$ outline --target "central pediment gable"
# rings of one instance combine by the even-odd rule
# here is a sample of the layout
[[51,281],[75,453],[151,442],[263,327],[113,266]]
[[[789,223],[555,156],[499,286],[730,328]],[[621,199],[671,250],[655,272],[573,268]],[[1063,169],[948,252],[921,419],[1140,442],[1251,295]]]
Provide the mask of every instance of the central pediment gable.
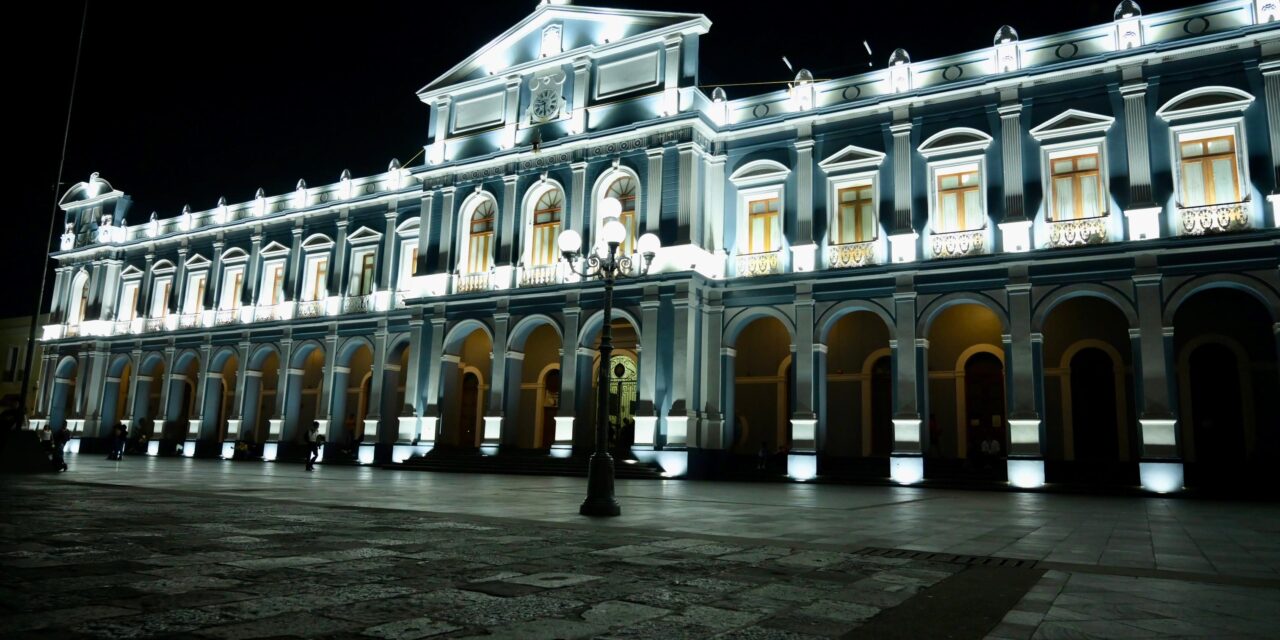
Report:
[[448,87],[492,76],[500,76],[508,70],[530,63],[580,50],[618,42],[622,40],[683,25],[696,28],[701,33],[709,28],[711,21],[699,14],[584,7],[545,1],[529,16],[499,36],[457,65],[419,90],[418,95],[424,100]]

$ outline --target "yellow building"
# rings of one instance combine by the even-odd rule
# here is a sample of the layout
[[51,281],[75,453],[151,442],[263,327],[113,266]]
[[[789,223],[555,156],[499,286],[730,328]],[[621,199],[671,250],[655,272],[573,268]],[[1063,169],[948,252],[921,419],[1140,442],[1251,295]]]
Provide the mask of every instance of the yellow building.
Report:
[[[16,406],[21,390],[26,351],[31,321],[31,316],[20,316],[0,319],[0,362],[0,412]],[[36,356],[33,362],[32,383],[28,388],[26,407],[34,407],[39,378],[41,362],[41,343],[35,342]],[[48,322],[48,314],[43,314],[39,321],[40,326]]]

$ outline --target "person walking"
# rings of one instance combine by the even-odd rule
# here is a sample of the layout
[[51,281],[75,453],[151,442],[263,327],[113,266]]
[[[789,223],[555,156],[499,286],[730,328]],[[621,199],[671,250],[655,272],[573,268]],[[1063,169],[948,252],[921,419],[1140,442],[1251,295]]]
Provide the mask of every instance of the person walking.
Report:
[[68,466],[65,460],[65,448],[71,439],[71,433],[67,426],[63,425],[54,436],[54,445],[52,457],[52,462],[55,470],[63,472],[68,471]]
[[306,441],[309,451],[309,455],[306,467],[306,471],[313,471],[315,462],[318,460],[319,452],[319,447],[323,440],[323,436],[319,434],[319,422],[314,420],[306,434]]

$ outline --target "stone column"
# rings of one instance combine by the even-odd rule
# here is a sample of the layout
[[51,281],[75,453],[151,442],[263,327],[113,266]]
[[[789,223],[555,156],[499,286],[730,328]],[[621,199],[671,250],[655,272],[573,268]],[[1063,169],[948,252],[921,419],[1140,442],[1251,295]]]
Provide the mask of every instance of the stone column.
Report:
[[1172,387],[1176,379],[1171,368],[1173,327],[1163,327],[1163,296],[1162,277],[1154,268],[1154,257],[1148,257],[1133,278],[1136,294],[1139,330],[1130,332],[1131,339],[1137,340],[1138,358],[1138,406],[1140,429],[1140,479],[1145,488],[1160,492],[1182,490],[1182,463],[1180,453],[1180,437]]
[[[428,255],[431,244],[431,236],[430,232],[435,191],[424,189],[420,204],[418,236],[417,240],[418,254],[414,275],[427,275],[429,272]],[[448,271],[448,262],[450,254],[450,236],[443,234],[439,247],[440,262],[442,266],[441,271]],[[447,225],[450,230],[452,225]]]
[[164,348],[164,368],[163,375],[157,377],[161,387],[161,395],[158,409],[161,414],[153,417],[162,434],[166,429],[168,418],[169,401],[174,374],[173,369],[175,348],[171,345]]
[[586,131],[587,98],[589,90],[589,74],[592,60],[587,56],[579,56],[572,61],[574,76],[572,111],[570,127],[571,134],[580,134]]
[[222,255],[226,246],[220,234],[214,243],[208,283],[202,303],[203,309],[217,310],[219,307],[217,294],[220,290],[222,277]]
[[702,360],[705,364],[701,380],[703,405],[703,416],[697,434],[696,447],[706,450],[723,450],[729,442],[725,420],[725,408],[730,405],[723,402],[723,392],[726,379],[732,384],[734,370],[721,367],[724,306],[722,302],[722,289],[708,289],[703,307],[702,342]]
[[155,253],[149,250],[145,257],[145,266],[142,287],[139,298],[142,308],[139,313],[139,317],[147,318],[151,317],[151,301],[154,294],[154,278],[153,267],[155,260]]
[[664,40],[665,62],[663,66],[664,72],[663,115],[674,115],[680,111],[679,98],[680,52],[683,40],[683,36],[679,34],[668,35]]
[[396,230],[397,212],[393,203],[384,215],[385,225],[382,254],[378,263],[381,269],[380,285],[379,289],[384,292],[391,291],[395,288],[403,288],[403,283],[396,283],[394,275],[398,272],[398,260],[396,260],[397,238]]
[[[436,305],[430,323],[430,355],[426,363],[415,362],[412,355],[410,362],[410,378],[419,379],[424,365],[427,369],[425,390],[421,394],[421,398],[415,396],[416,405],[423,418],[419,440],[436,439],[442,427],[439,423],[441,416],[440,402],[443,376],[445,372],[443,341],[446,327],[446,319],[443,305]],[[410,397],[406,388],[406,398]],[[456,358],[453,363],[456,370]]]
[[86,406],[83,415],[85,421],[82,427],[80,436],[99,433],[101,414],[102,400],[106,385],[106,371],[108,360],[110,354],[106,351],[107,343],[94,343],[83,374],[86,378]]
[[[251,306],[257,303],[261,277],[261,260],[260,255],[262,236],[260,227],[255,227],[251,240],[251,250],[247,270],[247,281],[242,289],[242,305]],[[295,248],[293,254],[297,254],[299,250]]]
[[511,317],[507,309],[506,300],[500,300],[493,316],[495,325],[491,366],[491,383],[486,404],[486,413],[484,417],[484,432],[483,439],[486,444],[496,444],[502,439],[504,420],[504,410],[503,403],[506,392],[507,349],[508,331]]
[[341,428],[341,415],[337,421],[330,421],[335,384],[338,372],[337,358],[338,342],[338,337],[333,328],[324,338],[325,348],[325,361],[323,374],[325,382],[320,391],[320,400],[318,414],[315,419],[321,423],[322,432],[328,431],[330,441],[337,442],[337,435],[335,427]]
[[706,194],[706,206],[704,211],[706,232],[703,246],[709,251],[718,255],[724,251],[724,233],[725,217],[724,196],[725,178],[724,174],[727,157],[721,154],[709,157],[707,167],[708,171],[707,184],[704,190]]
[[1126,138],[1129,190],[1129,197],[1124,213],[1128,223],[1130,240],[1159,237],[1162,233],[1160,215],[1162,207],[1155,203],[1151,183],[1151,166],[1148,139],[1149,120],[1145,100],[1148,84],[1140,79],[1141,70],[1135,67],[1124,71],[1126,80],[1132,80],[1119,87],[1124,103],[1124,129]]
[[[366,440],[371,440],[376,443],[394,441],[394,437],[388,437],[388,433],[394,428],[381,429],[381,411],[386,369],[387,344],[388,336],[385,318],[379,320],[378,326],[374,333],[373,340],[370,392],[367,400],[368,409],[364,418],[364,432]],[[370,439],[370,431],[372,427],[374,437]]]
[[912,484],[924,478],[923,454],[926,435],[921,414],[927,392],[927,360],[928,341],[916,334],[916,311],[917,299],[911,275],[898,276],[894,298],[894,337],[890,342],[894,374],[893,400],[894,410],[894,441],[891,459],[891,477],[899,483]]
[[[207,340],[200,348],[200,358],[196,369],[197,378],[194,393],[196,409],[195,415],[191,416],[192,425],[195,429],[197,437],[205,416],[206,396],[209,387],[208,383],[210,359],[212,347]],[[192,437],[190,428],[187,436]],[[211,417],[216,419],[216,413]]]
[[1037,391],[1038,382],[1043,379],[1042,363],[1036,356],[1038,336],[1031,333],[1031,285],[1026,279],[1025,266],[1020,273],[1013,273],[1006,288],[1009,307],[1010,325],[1006,350],[1006,361],[1009,371],[1008,413],[1009,417],[1007,476],[1013,485],[1025,488],[1042,486],[1044,482],[1044,465],[1042,445],[1044,437]]
[[814,452],[816,448],[816,414],[814,410],[814,359],[813,355],[814,343],[814,303],[811,283],[797,283],[795,290],[795,346],[793,363],[795,404],[793,414],[791,418],[792,450],[800,452]]
[[[437,415],[432,416],[430,425],[422,425],[420,433],[419,417],[424,415],[424,402],[419,389],[423,387],[420,383],[420,372],[423,366],[422,344],[423,320],[420,308],[414,310],[409,322],[410,332],[409,355],[406,363],[404,405],[399,409],[397,442],[414,442],[420,440],[435,442]],[[427,366],[434,370],[439,369],[439,355],[433,352],[428,357]],[[437,332],[433,329],[433,339]]]
[[55,267],[55,281],[52,295],[50,299],[49,324],[62,324],[64,319],[64,311],[66,307],[64,300],[65,291],[67,286],[68,278],[68,270],[64,267]]
[[348,210],[344,208],[339,211],[335,241],[333,251],[331,266],[328,273],[328,286],[329,296],[347,297],[350,279],[346,266],[347,258],[347,238],[349,222],[348,215]]
[[817,246],[814,240],[813,225],[813,186],[814,182],[813,169],[813,151],[814,141],[808,137],[808,127],[804,126],[802,132],[803,137],[795,142],[796,158],[796,195],[797,209],[794,236],[791,240],[792,259],[791,263],[792,271],[799,272],[810,272],[816,267]]
[[500,223],[500,233],[495,261],[495,266],[510,266],[522,261],[524,257],[517,245],[517,227],[520,217],[517,189],[518,175],[505,175],[503,179],[503,198]]
[[700,205],[699,165],[701,150],[695,143],[684,143],[677,145],[678,159],[677,210],[677,222],[674,245],[683,245],[692,243],[700,237],[700,226],[701,222]]
[[647,187],[644,197],[645,210],[643,227],[646,233],[653,233],[658,234],[660,230],[660,217],[663,187],[663,178],[662,174],[664,147],[646,149],[647,167],[645,183]]
[[437,270],[448,273],[460,270],[466,265],[453,265],[452,260],[456,259],[456,255],[452,254],[452,249],[456,247],[458,241],[454,229],[457,213],[454,209],[455,186],[441,188],[442,219],[439,245],[440,257]]
[[183,314],[187,311],[183,306],[186,296],[186,265],[188,250],[187,246],[181,246],[178,250],[178,261],[176,268],[173,285],[170,290],[170,296],[168,302],[168,308],[171,313]]
[[[564,336],[561,347],[561,385],[558,408],[555,418],[555,443],[557,447],[571,446],[574,442],[575,412],[578,387],[578,366],[579,362],[578,349],[581,311],[578,290],[567,291],[563,312],[564,316]],[[584,392],[589,393],[590,386]]]
[[635,435],[634,442],[636,446],[654,445],[659,443],[658,424],[658,416],[655,405],[659,332],[659,290],[657,285],[647,285],[644,289],[644,297],[641,303],[638,398],[635,414]]
[[569,203],[569,218],[563,228],[576,230],[583,236],[585,247],[593,246],[596,240],[595,233],[598,226],[593,219],[589,225],[586,221],[586,215],[594,215],[594,204],[588,208],[585,180],[587,162],[576,162],[570,165],[572,173],[571,189],[572,193]]
[[675,284],[675,295],[672,302],[673,306],[672,346],[673,350],[671,395],[672,403],[666,417],[664,430],[667,444],[673,446],[683,446],[687,444],[689,430],[697,428],[696,421],[696,400],[694,388],[698,377],[696,369],[696,354],[693,348],[698,335],[697,330],[698,312],[697,293],[686,280]]
[[525,353],[509,349],[505,350],[504,379],[502,387],[506,393],[499,399],[502,404],[502,414],[505,418],[502,423],[499,441],[502,447],[514,449],[519,447],[519,413],[521,396],[523,391],[521,387]]

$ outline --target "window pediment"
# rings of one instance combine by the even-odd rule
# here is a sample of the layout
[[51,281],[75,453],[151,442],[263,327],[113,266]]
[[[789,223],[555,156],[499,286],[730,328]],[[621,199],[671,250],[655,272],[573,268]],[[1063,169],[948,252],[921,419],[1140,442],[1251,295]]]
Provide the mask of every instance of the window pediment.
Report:
[[210,260],[202,255],[198,253],[188,258],[184,264],[186,268],[190,270],[195,269],[207,269],[210,265]]
[[151,269],[152,273],[158,275],[171,273],[175,271],[175,264],[166,259],[162,259],[154,264]]
[[356,245],[374,243],[378,241],[382,238],[382,234],[366,226],[362,226],[353,233],[349,235],[347,239],[349,243]]
[[1247,108],[1254,101],[1254,96],[1241,90],[1224,86],[1210,86],[1191,90],[1180,94],[1167,102],[1155,112],[1165,122],[1202,116],[1239,112]]
[[418,217],[414,216],[409,218],[396,227],[396,232],[398,236],[403,237],[415,236],[419,233],[420,223]]
[[770,160],[756,160],[745,164],[734,172],[729,179],[737,186],[753,185],[784,181],[790,172],[789,168],[776,161]]
[[233,248],[227,250],[222,254],[221,259],[224,264],[232,264],[247,261],[249,255],[242,249],[233,247]]
[[1095,134],[1107,132],[1114,122],[1114,117],[1073,109],[1068,110],[1031,129],[1030,133],[1037,141],[1042,141],[1086,134]]
[[142,270],[132,265],[123,268],[120,277],[123,279],[135,279],[140,278],[143,274]]
[[302,243],[303,249],[307,251],[330,249],[334,244],[333,240],[326,235],[317,233],[310,236]]
[[829,174],[852,170],[879,167],[882,163],[886,155],[885,153],[864,148],[853,145],[849,145],[817,164],[825,172]]
[[272,241],[267,246],[260,250],[260,254],[264,257],[273,257],[286,254],[290,252],[289,248],[277,242]]
[[943,155],[981,151],[985,150],[992,141],[991,136],[979,130],[965,127],[958,127],[945,130],[933,135],[922,143],[918,149],[919,153],[926,158],[930,158]]

